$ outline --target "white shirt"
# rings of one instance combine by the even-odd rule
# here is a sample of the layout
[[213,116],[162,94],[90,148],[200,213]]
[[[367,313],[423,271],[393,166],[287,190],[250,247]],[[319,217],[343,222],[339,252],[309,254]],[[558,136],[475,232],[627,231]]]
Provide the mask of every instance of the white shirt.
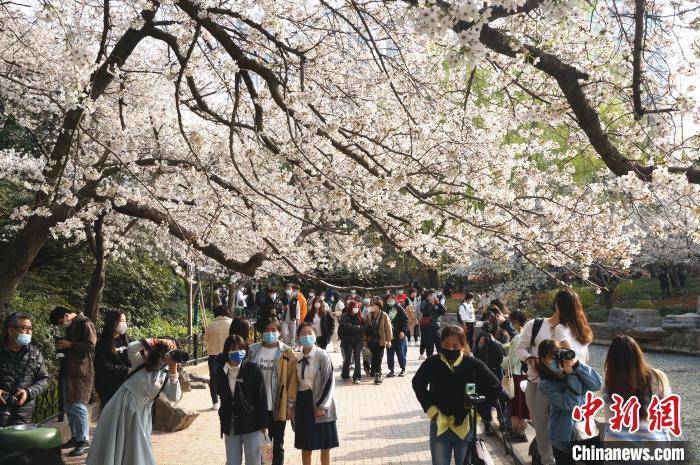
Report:
[[576,354],[577,359],[584,363],[588,364],[589,357],[588,344],[581,344],[572,334],[570,329],[566,326],[562,324],[558,324],[555,329],[555,334],[554,338],[556,342],[561,343],[567,340]]
[[[319,350],[317,346],[314,346],[311,350],[308,355],[304,355],[303,351],[299,353],[297,367],[299,383],[298,386],[298,391],[303,391],[312,389],[315,377],[317,374],[319,367]],[[303,365],[302,361],[304,358],[308,358],[308,364],[304,370],[304,376],[302,379],[302,371]]]
[[323,336],[321,326],[321,319],[317,312],[314,316],[313,321],[312,323],[315,329],[317,335]]
[[[532,335],[533,326],[536,319],[533,319],[527,322],[524,327],[522,332],[522,336],[516,348],[516,352],[520,360],[524,362],[528,357],[532,356],[537,357],[539,344],[546,339],[554,339],[554,328],[546,318],[542,321],[542,325],[536,336],[533,347],[529,347]],[[528,380],[537,382],[539,379],[539,375],[534,368],[530,364],[528,371]]]
[[246,298],[244,293],[242,290],[238,290],[237,294],[236,295],[236,300],[237,306],[242,307],[246,307]]
[[262,372],[266,391],[268,410],[272,410],[273,406],[271,389],[272,387],[272,380],[273,372],[276,368],[275,358],[280,347],[276,346],[271,348],[267,348],[263,346],[258,352],[253,362],[259,366]]
[[223,367],[223,371],[228,375],[228,381],[230,389],[232,396],[234,395],[236,387],[237,381],[237,377],[239,373],[240,369],[240,365],[234,366],[227,362]]
[[472,303],[467,303],[465,302],[460,305],[459,311],[459,315],[462,321],[466,323],[471,323],[475,322],[475,312]]

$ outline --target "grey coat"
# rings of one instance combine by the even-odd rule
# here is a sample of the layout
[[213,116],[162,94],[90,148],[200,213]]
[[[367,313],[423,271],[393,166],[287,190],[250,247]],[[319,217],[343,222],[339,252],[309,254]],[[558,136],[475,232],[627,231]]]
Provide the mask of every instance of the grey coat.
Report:
[[[335,382],[332,361],[326,351],[318,347],[316,349],[319,358],[318,368],[319,372],[316,374],[312,388],[313,401],[315,407],[322,408],[326,411],[325,415],[315,418],[316,423],[323,423],[337,421],[337,414],[335,402]],[[303,356],[300,352],[299,356]]]

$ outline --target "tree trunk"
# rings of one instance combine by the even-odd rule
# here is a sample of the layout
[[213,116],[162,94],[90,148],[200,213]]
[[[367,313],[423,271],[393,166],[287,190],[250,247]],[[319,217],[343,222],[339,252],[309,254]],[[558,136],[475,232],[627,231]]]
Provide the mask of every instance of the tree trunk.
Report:
[[85,315],[96,323],[103,295],[103,292],[106,280],[106,273],[108,258],[105,253],[103,228],[104,216],[100,216],[94,223],[94,232],[90,226],[86,226],[86,235],[90,247],[95,258],[95,265],[85,303]]
[[7,252],[0,267],[0,314],[4,317],[9,310],[10,301],[18,285],[31,265],[34,259],[48,237],[51,227],[58,223],[53,216],[47,217],[32,216],[25,225],[8,245]]

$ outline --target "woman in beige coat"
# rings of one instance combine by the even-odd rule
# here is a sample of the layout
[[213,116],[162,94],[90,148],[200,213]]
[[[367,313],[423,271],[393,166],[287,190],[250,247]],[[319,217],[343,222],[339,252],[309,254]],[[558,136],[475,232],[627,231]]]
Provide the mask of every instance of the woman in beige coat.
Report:
[[391,347],[392,333],[392,327],[388,315],[382,311],[384,304],[382,299],[378,297],[374,297],[370,304],[370,310],[366,317],[367,345],[372,355],[371,360],[370,376],[374,376],[374,385],[382,384],[381,367],[385,348]]

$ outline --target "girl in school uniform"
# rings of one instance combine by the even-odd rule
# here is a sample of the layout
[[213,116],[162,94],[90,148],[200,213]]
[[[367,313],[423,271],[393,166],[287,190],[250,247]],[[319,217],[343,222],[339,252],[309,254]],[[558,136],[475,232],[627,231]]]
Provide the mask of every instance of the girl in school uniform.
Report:
[[338,447],[339,443],[336,424],[337,416],[334,395],[335,386],[332,363],[327,352],[316,345],[316,334],[313,324],[304,321],[299,327],[298,336],[302,349],[298,356],[297,370],[298,374],[298,388],[294,416],[295,442],[295,448],[302,450],[302,465],[311,465],[312,451],[320,450],[322,465],[330,465],[330,449]]

